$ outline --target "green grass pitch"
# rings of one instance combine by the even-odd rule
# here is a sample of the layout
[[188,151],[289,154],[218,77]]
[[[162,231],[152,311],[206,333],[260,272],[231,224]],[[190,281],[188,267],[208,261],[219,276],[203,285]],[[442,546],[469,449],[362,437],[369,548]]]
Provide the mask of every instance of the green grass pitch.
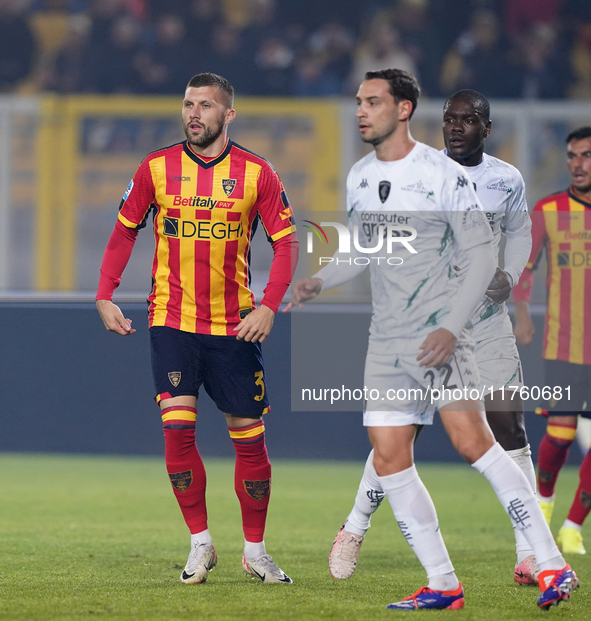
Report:
[[[266,585],[243,577],[240,564],[242,545],[239,508],[233,489],[233,463],[227,460],[207,459],[209,524],[220,561],[205,585],[183,585],[178,580],[188,552],[188,533],[170,489],[162,459],[0,454],[0,619],[47,620],[53,619],[166,620],[202,619],[272,621],[283,619],[376,620],[408,615],[481,620],[527,620],[536,618],[591,619],[591,555],[568,559],[579,574],[582,586],[570,601],[546,614],[535,607],[537,589],[519,587],[512,582],[513,538],[510,523],[485,480],[466,465],[419,464],[419,470],[437,505],[443,535],[466,593],[466,608],[461,611],[394,612],[385,610],[385,605],[409,594],[425,583],[425,575],[395,524],[389,505],[385,502],[376,515],[361,552],[357,573],[349,580],[333,580],[327,569],[327,557],[333,538],[351,506],[362,469],[362,463],[275,461],[266,542],[268,550],[294,581],[294,585]],[[568,468],[560,476],[553,529],[555,534],[565,516],[577,483],[577,471]],[[588,523],[582,532],[591,548],[591,529]]]

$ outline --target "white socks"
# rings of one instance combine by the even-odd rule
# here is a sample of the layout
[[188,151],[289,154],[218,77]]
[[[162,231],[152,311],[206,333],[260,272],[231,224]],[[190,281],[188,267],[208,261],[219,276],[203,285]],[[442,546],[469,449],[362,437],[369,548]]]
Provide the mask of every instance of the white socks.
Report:
[[535,554],[537,562],[541,570],[552,569],[562,569],[566,564],[557,547],[527,478],[497,442],[482,457],[471,465],[483,474],[491,484],[500,501],[511,520],[516,531],[521,531]]
[[[345,523],[344,529],[362,537],[370,526],[371,515],[376,511],[386,493],[402,532],[427,571],[430,588],[441,590],[454,590],[458,583],[442,539],[438,530],[434,545],[421,546],[426,537],[416,534],[425,531],[429,540],[429,525],[438,526],[435,509],[428,493],[414,467],[399,473],[383,477],[378,476],[373,465],[373,449],[368,457],[353,508]],[[545,522],[535,496],[535,472],[529,445],[521,449],[505,452],[498,443],[472,465],[488,479],[512,521],[515,533],[518,565],[528,556],[535,554],[537,562],[541,569],[561,569],[565,563]],[[432,559],[427,558],[429,546],[433,552]]]
[[441,535],[434,505],[414,466],[404,471],[378,478],[382,488],[388,498],[401,531],[426,571],[429,578],[429,588],[437,590],[455,590],[459,584]]
[[[535,469],[531,457],[530,444],[525,447],[505,452],[516,464],[524,474],[535,495],[536,487],[536,482]],[[524,535],[520,530],[514,528],[516,544],[517,564],[519,564],[526,558],[534,554],[532,549]]]
[[191,539],[191,548],[199,545],[204,545],[212,546],[212,538],[208,529],[204,530],[199,533],[193,534],[190,535]]
[[564,524],[563,522],[562,528],[571,528],[576,530],[580,532],[582,528],[582,525],[580,525],[568,519],[565,519]]
[[249,560],[255,560],[266,554],[265,544],[264,541],[260,542],[249,542],[245,540],[244,553],[245,558]]
[[[266,554],[265,544],[264,541],[260,542],[249,542],[245,540],[244,553],[245,557],[250,560],[255,560]],[[212,538],[208,529],[195,534],[191,534],[191,546],[194,547],[200,545],[205,545],[212,546]]]
[[367,459],[353,508],[344,525],[344,529],[357,535],[361,536],[365,535],[370,526],[371,515],[375,512],[380,505],[385,495],[382,489],[380,481],[373,465],[373,459],[374,453],[373,448]]

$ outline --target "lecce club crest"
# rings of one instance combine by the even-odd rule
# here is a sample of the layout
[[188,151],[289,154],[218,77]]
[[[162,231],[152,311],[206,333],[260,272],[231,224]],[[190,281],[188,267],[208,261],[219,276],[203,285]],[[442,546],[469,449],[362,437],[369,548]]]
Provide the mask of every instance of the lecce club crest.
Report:
[[168,375],[169,380],[174,387],[176,388],[179,384],[181,380],[181,372],[169,372]]
[[172,486],[177,490],[183,494],[190,486],[193,481],[192,470],[176,473],[170,473],[169,476]]
[[260,481],[253,481],[243,480],[244,489],[250,497],[259,502],[263,500],[269,495],[271,486],[271,479]]
[[228,198],[233,192],[235,188],[237,183],[235,179],[222,179],[222,186],[225,193]]

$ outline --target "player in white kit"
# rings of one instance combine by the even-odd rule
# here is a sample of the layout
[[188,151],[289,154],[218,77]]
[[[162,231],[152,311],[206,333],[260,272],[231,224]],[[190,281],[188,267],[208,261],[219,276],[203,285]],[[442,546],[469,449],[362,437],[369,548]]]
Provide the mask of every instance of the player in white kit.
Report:
[[[504,269],[497,268],[494,279],[471,319],[475,344],[475,355],[480,374],[482,386],[486,389],[485,404],[488,422],[496,439],[524,473],[534,492],[536,488],[535,471],[525,429],[523,406],[519,394],[514,388],[524,385],[521,365],[506,304],[512,287],[517,283],[528,260],[531,249],[531,222],[528,212],[523,178],[515,167],[484,152],[485,141],[491,131],[490,104],[483,95],[473,90],[462,90],[451,96],[444,105],[443,132],[447,155],[462,165],[474,186],[493,232],[497,260],[502,235],[506,241],[504,252]],[[515,582],[525,585],[536,585],[538,570],[533,551],[519,530],[515,530],[517,559],[514,574]]]
[[[491,129],[490,106],[484,95],[472,90],[462,90],[451,96],[444,105],[443,132],[447,155],[462,165],[475,189],[491,228],[497,262],[502,234],[506,237],[504,271],[497,267],[494,279],[471,317],[475,344],[474,353],[485,395],[487,419],[495,438],[522,470],[535,492],[535,472],[524,424],[523,405],[514,387],[522,387],[521,366],[511,323],[505,302],[526,265],[531,249],[531,223],[527,208],[524,183],[521,175],[515,167],[483,152],[484,146]],[[353,509],[336,538],[328,560],[334,578],[349,578],[354,573],[361,544],[370,525],[370,517],[377,509],[384,495],[373,467],[373,457],[370,453]],[[536,585],[539,571],[533,551],[520,530],[515,529],[517,559],[514,571],[514,582],[525,585]]]
[[[420,249],[405,258],[402,270],[393,262],[370,261],[373,309],[364,385],[381,395],[365,405],[364,420],[373,448],[373,468],[404,535],[427,572],[429,584],[412,595],[388,606],[393,609],[462,608],[464,595],[441,536],[435,508],[413,464],[413,445],[418,425],[431,423],[435,405],[449,436],[459,453],[488,479],[516,529],[521,530],[534,550],[541,569],[539,607],[546,608],[568,598],[579,580],[560,555],[526,477],[495,440],[486,421],[483,404],[479,399],[437,394],[437,398],[425,398],[425,390],[443,387],[472,390],[481,386],[469,332],[465,327],[496,271],[492,233],[474,191],[461,166],[442,153],[413,140],[408,124],[418,101],[419,87],[412,75],[397,69],[368,73],[357,94],[359,132],[375,150],[352,167],[347,182],[347,203],[355,245],[349,264],[339,254],[314,277],[294,282],[289,308],[316,297],[322,289],[338,286],[361,271],[368,250],[400,234]],[[407,399],[401,398],[394,404],[382,398],[387,389],[406,389]],[[458,279],[455,267],[465,265]]]

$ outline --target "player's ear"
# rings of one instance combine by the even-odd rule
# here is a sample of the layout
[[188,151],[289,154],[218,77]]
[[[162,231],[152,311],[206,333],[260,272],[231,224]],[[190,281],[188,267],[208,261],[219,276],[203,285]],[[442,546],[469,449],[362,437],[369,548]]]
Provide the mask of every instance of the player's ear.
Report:
[[408,100],[402,100],[399,102],[398,107],[399,118],[397,119],[400,121],[404,121],[409,120],[410,115],[412,114],[413,108],[413,104]]
[[484,137],[487,138],[490,134],[492,126],[492,120],[489,120],[485,125]]
[[234,119],[236,115],[236,111],[234,109],[230,109],[226,111],[225,125],[229,125]]

